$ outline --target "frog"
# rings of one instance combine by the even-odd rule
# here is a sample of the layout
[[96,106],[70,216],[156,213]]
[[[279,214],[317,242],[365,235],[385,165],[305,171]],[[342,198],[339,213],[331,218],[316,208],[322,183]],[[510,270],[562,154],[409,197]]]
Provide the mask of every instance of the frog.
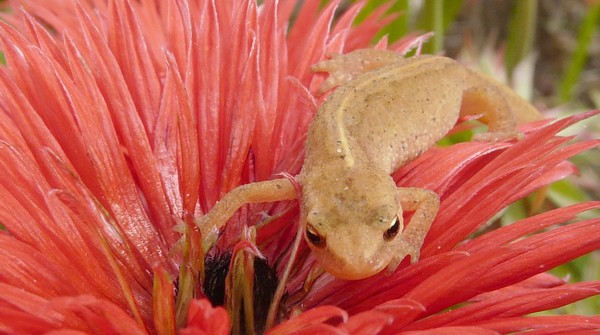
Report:
[[[298,199],[305,240],[322,269],[338,278],[348,280],[364,279],[387,269],[391,274],[407,256],[413,263],[419,260],[421,247],[439,209],[440,197],[431,190],[415,187],[398,187],[391,175],[401,167],[420,156],[451,130],[460,118],[477,116],[488,127],[487,132],[473,136],[476,141],[498,141],[519,139],[522,135],[516,126],[541,119],[539,111],[507,86],[448,57],[433,55],[420,55],[406,58],[393,50],[361,49],[349,53],[336,55],[312,66],[311,71],[328,73],[329,77],[321,84],[320,93],[332,91],[318,109],[308,128],[304,161],[300,173],[292,178],[279,178],[242,185],[230,191],[197,221],[203,235],[219,230],[242,204]],[[404,212],[414,212],[409,222],[404,223]]]

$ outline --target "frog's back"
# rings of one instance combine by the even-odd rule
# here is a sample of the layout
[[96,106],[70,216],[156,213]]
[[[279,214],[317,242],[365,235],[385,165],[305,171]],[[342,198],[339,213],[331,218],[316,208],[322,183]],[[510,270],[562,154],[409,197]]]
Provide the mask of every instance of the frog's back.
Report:
[[434,56],[419,56],[399,61],[366,73],[337,88],[324,104],[311,124],[307,146],[307,160],[323,160],[324,162],[343,159],[346,165],[359,164],[381,169],[388,173],[392,172],[398,167],[413,159],[429,148],[455,124],[460,110],[463,87],[467,74],[465,69],[449,58]]

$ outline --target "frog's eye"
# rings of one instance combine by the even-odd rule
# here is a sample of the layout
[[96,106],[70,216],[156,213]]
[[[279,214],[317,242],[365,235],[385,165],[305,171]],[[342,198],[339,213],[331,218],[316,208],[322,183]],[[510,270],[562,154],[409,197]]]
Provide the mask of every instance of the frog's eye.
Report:
[[311,225],[307,223],[306,232],[306,237],[309,242],[313,245],[317,247],[324,247],[325,245],[325,238],[319,234],[317,230]]
[[390,241],[398,234],[400,226],[400,222],[396,216],[392,221],[389,228],[384,232],[384,240],[389,241]]

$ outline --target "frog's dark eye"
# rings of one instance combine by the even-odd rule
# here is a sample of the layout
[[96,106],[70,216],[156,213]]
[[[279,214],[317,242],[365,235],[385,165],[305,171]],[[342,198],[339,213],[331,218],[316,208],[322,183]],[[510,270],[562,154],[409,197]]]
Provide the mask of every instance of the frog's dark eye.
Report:
[[389,228],[384,232],[384,240],[389,241],[391,241],[398,233],[400,229],[400,222],[396,216],[392,221]]
[[325,245],[325,238],[319,234],[317,230],[311,225],[307,223],[306,232],[306,237],[309,242],[313,245],[317,247],[324,247]]

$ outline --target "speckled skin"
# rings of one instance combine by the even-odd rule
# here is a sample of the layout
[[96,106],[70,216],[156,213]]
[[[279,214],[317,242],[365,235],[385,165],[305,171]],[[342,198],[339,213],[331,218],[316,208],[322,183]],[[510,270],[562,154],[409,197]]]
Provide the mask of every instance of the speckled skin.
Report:
[[[358,279],[370,276],[389,266],[392,271],[409,254],[415,262],[424,238],[437,212],[439,200],[433,192],[421,189],[398,189],[389,175],[431,147],[453,127],[460,115],[483,114],[491,130],[481,138],[495,140],[516,136],[515,124],[540,118],[537,110],[506,87],[463,66],[449,58],[433,56],[421,56],[405,59],[390,51],[360,50],[315,65],[314,70],[330,72],[333,82],[325,82],[326,87],[341,84],[327,99],[317,113],[309,128],[305,161],[299,179],[303,187],[302,201],[307,218],[307,227],[311,234],[320,236],[325,242],[320,245],[308,242],[315,255],[325,269],[338,277],[349,279]],[[393,239],[385,240],[384,235],[397,217],[401,223],[403,209],[417,211],[404,231]]]
[[[301,203],[306,222],[306,240],[323,268],[335,276],[345,279],[361,279],[377,273],[387,267],[391,272],[409,254],[413,262],[417,260],[422,243],[439,207],[439,198],[433,191],[416,188],[397,188],[390,174],[431,147],[453,127],[459,116],[483,114],[481,120],[488,124],[489,132],[479,135],[479,140],[498,140],[517,137],[516,125],[541,118],[536,109],[505,86],[465,67],[448,58],[435,56],[419,56],[406,59],[393,52],[369,49],[357,51],[316,64],[312,70],[331,74],[322,86],[326,90],[340,85],[328,98],[318,111],[309,128],[303,169],[296,178],[302,187]],[[287,178],[244,185],[231,191],[205,216],[200,219],[199,225],[204,235],[211,229],[221,227],[242,204],[293,199],[297,196],[292,184]],[[415,211],[405,228],[402,220],[402,211]]]

